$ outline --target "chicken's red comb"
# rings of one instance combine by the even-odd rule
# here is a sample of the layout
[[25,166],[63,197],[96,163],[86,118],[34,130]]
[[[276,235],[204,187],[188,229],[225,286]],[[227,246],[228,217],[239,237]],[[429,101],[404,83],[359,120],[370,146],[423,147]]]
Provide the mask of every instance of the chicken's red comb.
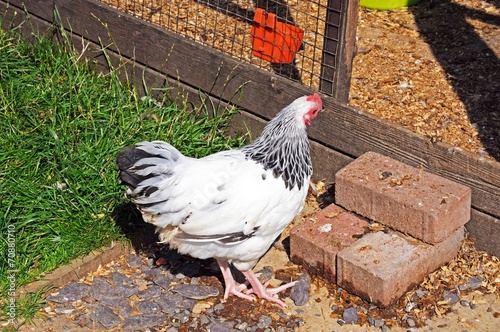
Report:
[[306,100],[308,101],[312,101],[318,104],[319,104],[320,108],[322,105],[322,101],[320,97],[317,93],[315,93],[313,94],[308,96]]

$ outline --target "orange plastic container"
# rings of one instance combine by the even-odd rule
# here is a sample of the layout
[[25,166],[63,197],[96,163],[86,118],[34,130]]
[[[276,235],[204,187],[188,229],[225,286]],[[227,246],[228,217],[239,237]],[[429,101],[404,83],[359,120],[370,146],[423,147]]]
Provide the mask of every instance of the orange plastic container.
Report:
[[291,63],[300,47],[304,36],[304,31],[293,25],[277,21],[275,14],[266,13],[262,8],[256,9],[251,30],[253,55],[274,63]]

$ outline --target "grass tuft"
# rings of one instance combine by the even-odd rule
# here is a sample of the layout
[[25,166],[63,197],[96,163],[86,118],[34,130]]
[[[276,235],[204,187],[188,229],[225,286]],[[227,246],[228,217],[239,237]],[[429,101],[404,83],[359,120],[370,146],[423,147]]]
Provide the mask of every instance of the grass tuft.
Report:
[[[112,218],[114,210],[124,202],[124,188],[118,184],[114,158],[122,147],[144,140],[167,140],[187,156],[200,157],[241,144],[241,139],[231,139],[222,134],[234,110],[225,111],[220,115],[210,116],[202,109],[197,115],[186,109],[180,109],[164,101],[157,102],[148,97],[142,99],[128,86],[120,82],[115,74],[105,76],[95,73],[88,63],[79,62],[76,55],[42,37],[30,44],[11,34],[0,30],[0,191],[1,198],[0,211],[0,252],[5,253],[14,246],[14,255],[0,255],[0,320],[8,319],[8,295],[11,287],[19,288],[72,259],[123,237]],[[17,303],[17,318],[31,319],[43,299],[37,295]]]

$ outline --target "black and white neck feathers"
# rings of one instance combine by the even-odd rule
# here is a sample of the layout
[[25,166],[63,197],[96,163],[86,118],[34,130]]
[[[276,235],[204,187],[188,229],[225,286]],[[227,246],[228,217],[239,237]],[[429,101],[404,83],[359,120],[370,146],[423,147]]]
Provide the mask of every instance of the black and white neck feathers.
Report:
[[262,133],[255,141],[241,149],[247,159],[250,159],[262,165],[265,170],[272,170],[274,178],[282,177],[286,187],[291,190],[296,186],[300,190],[304,184],[305,178],[309,179],[312,174],[312,165],[310,157],[310,148],[306,131],[306,126],[292,104],[287,107],[280,112],[267,124]]

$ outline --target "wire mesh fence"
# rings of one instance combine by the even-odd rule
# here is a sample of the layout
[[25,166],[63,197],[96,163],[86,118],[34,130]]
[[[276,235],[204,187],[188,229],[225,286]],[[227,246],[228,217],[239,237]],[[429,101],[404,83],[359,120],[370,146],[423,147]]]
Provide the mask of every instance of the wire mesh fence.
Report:
[[334,73],[339,62],[337,58],[341,44],[343,11],[348,0],[168,0],[98,0],[102,3],[186,37],[203,45],[222,52],[235,58],[301,83],[330,95],[334,93]]

